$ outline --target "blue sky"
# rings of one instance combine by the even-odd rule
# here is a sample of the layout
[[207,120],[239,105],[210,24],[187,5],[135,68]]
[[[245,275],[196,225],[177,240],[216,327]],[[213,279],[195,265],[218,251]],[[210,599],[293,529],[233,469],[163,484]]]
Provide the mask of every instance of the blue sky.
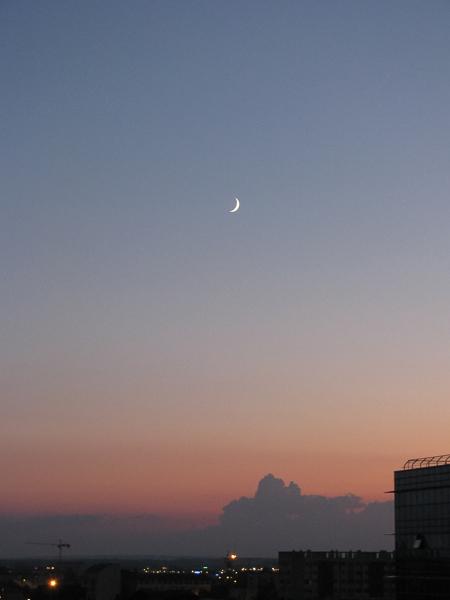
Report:
[[[0,6],[0,100],[2,104],[0,239],[0,376],[4,410],[1,441],[8,485],[0,496],[0,510],[30,513],[127,511],[219,513],[224,504],[252,490],[266,473],[298,482],[307,494],[337,495],[352,492],[372,501],[391,488],[392,472],[411,457],[446,452],[449,378],[449,188],[450,5],[443,1],[312,2],[220,1],[13,1]],[[230,215],[237,196],[242,206]]]

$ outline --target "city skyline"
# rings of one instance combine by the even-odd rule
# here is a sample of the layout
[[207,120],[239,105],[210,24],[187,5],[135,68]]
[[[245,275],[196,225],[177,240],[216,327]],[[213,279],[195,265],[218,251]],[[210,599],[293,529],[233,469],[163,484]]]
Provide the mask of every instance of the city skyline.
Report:
[[201,528],[215,523],[223,507],[243,496],[252,498],[258,482],[268,474],[299,485],[305,496],[339,497],[354,493],[366,503],[384,502],[393,486],[393,473],[412,457],[448,453],[450,300],[450,202],[448,99],[450,94],[450,7],[447,2],[385,1],[366,3],[171,0],[33,2],[13,0],[0,5],[0,101],[2,105],[0,236],[0,323],[1,464],[0,517],[7,519],[57,515],[149,514]]

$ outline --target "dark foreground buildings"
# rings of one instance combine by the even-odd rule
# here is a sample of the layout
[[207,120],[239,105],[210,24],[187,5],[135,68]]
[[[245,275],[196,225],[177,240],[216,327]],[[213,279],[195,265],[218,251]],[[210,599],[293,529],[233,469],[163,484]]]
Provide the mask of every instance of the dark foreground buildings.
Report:
[[402,470],[394,472],[396,560],[396,600],[415,600],[450,599],[450,454],[431,457],[407,460]]
[[393,588],[393,579],[394,565],[392,553],[384,551],[378,552],[346,552],[332,551],[326,552],[300,551],[279,552],[279,600],[389,600],[394,597]]
[[388,552],[285,552],[279,552],[279,600],[361,600],[365,599],[380,600],[392,599],[401,600],[450,600],[450,454],[408,460],[402,469],[394,473],[395,513],[395,558]]

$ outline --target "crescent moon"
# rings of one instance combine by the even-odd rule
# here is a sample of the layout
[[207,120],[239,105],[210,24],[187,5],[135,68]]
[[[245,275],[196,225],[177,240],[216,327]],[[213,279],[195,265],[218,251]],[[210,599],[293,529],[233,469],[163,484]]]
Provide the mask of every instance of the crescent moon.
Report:
[[234,209],[229,212],[233,213],[236,212],[239,208],[240,204],[239,200],[236,198],[235,197],[236,203],[236,205]]

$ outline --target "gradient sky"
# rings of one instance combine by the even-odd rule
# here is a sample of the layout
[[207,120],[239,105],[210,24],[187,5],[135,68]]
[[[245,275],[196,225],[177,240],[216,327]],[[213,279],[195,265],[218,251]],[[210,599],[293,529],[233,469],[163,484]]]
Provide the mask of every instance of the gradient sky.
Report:
[[[446,0],[309,1],[223,0],[5,0],[0,4],[1,198],[0,233],[0,404],[0,514],[139,513],[214,516],[230,501],[253,492],[266,473],[297,483],[305,494],[341,495],[351,491],[368,501],[387,499],[395,471],[410,458],[449,452],[450,380],[450,60],[450,3]],[[230,215],[238,196],[242,208]]]

